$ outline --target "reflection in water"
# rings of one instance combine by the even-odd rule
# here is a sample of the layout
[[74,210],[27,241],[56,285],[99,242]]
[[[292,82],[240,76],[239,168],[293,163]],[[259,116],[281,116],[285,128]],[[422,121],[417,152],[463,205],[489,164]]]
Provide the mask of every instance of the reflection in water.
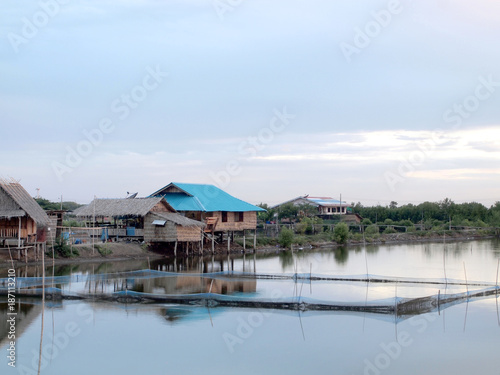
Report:
[[293,269],[294,265],[294,256],[292,251],[291,250],[287,250],[279,253],[279,258],[281,265],[282,271],[285,272],[290,269]]
[[349,256],[349,253],[348,249],[344,246],[340,246],[342,247],[338,247],[335,251],[335,255],[334,257],[336,262],[340,265],[346,264]]
[[[16,303],[14,312],[18,314],[14,316],[16,321],[15,329],[16,337],[20,337],[25,330],[30,326],[40,313],[42,309],[40,304]],[[3,322],[0,325],[0,347],[6,344],[10,341],[8,338],[9,329],[10,327]],[[7,317],[8,309],[7,298],[2,297],[0,303],[0,316]]]

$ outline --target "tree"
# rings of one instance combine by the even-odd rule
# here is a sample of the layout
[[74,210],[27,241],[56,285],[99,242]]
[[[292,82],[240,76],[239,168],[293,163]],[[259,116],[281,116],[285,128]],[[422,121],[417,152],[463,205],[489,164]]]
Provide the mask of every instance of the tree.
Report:
[[340,244],[345,244],[347,241],[349,233],[349,229],[346,223],[340,223],[335,226],[334,231],[334,241]]
[[280,233],[279,236],[278,241],[282,247],[287,248],[289,248],[293,242],[294,236],[294,232],[290,229],[289,229],[285,227],[283,228],[282,228]]
[[287,203],[278,208],[279,215],[280,216],[278,216],[280,220],[286,218],[290,219],[291,220],[296,219],[298,214],[298,207],[296,206],[292,203]]
[[263,208],[267,211],[262,211],[258,212],[258,219],[263,221],[265,222],[270,221],[274,219],[274,215],[276,211],[276,209],[270,208],[268,204],[266,203],[261,203],[256,206]]
[[[61,208],[61,203],[59,202],[52,202],[44,198],[34,198],[37,203],[45,210],[60,210]],[[68,211],[72,211],[81,206],[80,204],[73,202],[63,202],[62,205],[62,209]]]
[[298,215],[301,216],[309,217],[313,217],[317,215],[318,211],[317,207],[307,203],[302,203],[297,206]]

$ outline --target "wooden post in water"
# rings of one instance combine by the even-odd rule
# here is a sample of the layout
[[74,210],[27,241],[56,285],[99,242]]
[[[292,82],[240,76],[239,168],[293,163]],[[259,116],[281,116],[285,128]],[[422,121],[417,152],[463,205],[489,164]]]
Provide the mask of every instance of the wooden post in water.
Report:
[[212,256],[215,252],[215,239],[214,241],[215,234],[216,233],[212,232]]
[[500,261],[500,257],[497,262],[497,268],[496,281],[496,285],[498,288],[498,281],[499,271]]
[[243,230],[243,251],[245,254],[246,250],[246,241],[245,230]]
[[466,284],[467,296],[469,293],[468,288],[468,284],[466,272],[465,262],[463,262],[464,272]]
[[254,254],[256,251],[256,247],[257,237],[256,233],[257,229],[255,229],[254,232],[253,246]]
[[227,251],[229,255],[230,252],[230,244],[231,240],[230,233],[228,230],[227,235]]
[[178,242],[176,239],[174,247],[174,256],[176,259],[177,255],[177,250]]
[[200,233],[201,233],[200,248],[200,256],[203,255],[203,240],[204,242],[203,234],[203,230],[201,230]]

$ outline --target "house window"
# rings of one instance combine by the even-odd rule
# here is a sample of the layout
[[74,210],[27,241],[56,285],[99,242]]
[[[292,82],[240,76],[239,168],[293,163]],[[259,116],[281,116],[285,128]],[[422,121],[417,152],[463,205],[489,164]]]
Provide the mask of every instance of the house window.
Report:
[[222,222],[227,222],[228,220],[227,216],[227,212],[223,211],[222,214]]
[[244,213],[242,212],[234,212],[234,221],[237,222],[243,222],[244,220]]

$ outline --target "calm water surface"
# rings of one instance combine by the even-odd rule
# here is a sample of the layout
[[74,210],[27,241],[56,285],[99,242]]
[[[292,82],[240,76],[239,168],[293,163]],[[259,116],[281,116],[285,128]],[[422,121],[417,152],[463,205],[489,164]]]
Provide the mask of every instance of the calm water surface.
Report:
[[[71,301],[46,301],[44,309],[40,301],[18,298],[18,318],[16,329],[16,368],[9,367],[5,354],[0,364],[1,374],[37,374],[39,364],[42,374],[301,374],[500,374],[500,323],[497,298],[493,296],[460,303],[439,311],[404,317],[367,313],[310,311],[306,312],[157,304],[153,305]],[[391,301],[396,297],[414,298],[442,293],[459,293],[495,286],[500,245],[496,240],[453,243],[397,245],[349,249],[329,249],[315,252],[303,251],[263,255],[181,260],[175,262],[125,262],[97,265],[87,264],[47,268],[47,276],[72,275],[71,280],[57,279],[51,286],[60,288],[66,293],[111,293],[124,290],[161,294],[189,294],[209,291],[247,298],[301,297],[358,304],[379,300]],[[403,279],[432,280],[435,284],[310,281],[203,278],[200,273],[230,270],[263,274],[303,274],[364,277],[368,274]],[[151,279],[128,277],[89,281],[87,276],[144,269],[149,267],[154,270],[177,271],[178,275]],[[42,270],[30,267],[17,269],[18,276],[37,276]],[[8,345],[5,327],[0,334],[2,353],[7,353]],[[450,285],[445,282],[464,281],[466,273],[468,283],[478,282],[485,285]],[[8,312],[5,298],[0,305],[3,317]],[[42,309],[43,315],[42,361],[39,356],[42,328]]]

